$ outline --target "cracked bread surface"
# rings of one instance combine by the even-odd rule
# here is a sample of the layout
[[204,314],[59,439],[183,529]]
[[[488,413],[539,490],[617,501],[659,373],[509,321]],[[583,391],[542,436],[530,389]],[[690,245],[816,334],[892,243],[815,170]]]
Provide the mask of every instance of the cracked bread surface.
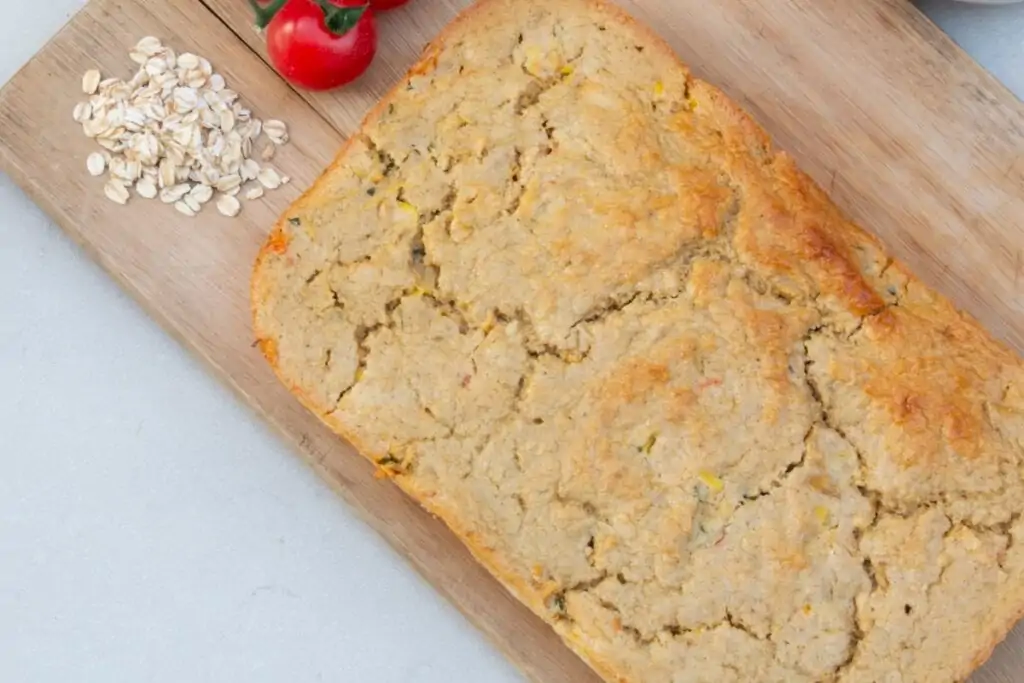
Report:
[[692,77],[666,44],[611,5],[595,0],[482,0],[453,23],[344,147],[334,164],[283,216],[260,253],[252,283],[254,325],[261,348],[282,381],[317,415],[455,531],[481,561],[608,681],[663,683],[743,681],[940,682],[961,680],[982,663],[1024,610],[1024,369],[1020,359],[885,254],[878,241],[850,223],[755,123],[712,86]]

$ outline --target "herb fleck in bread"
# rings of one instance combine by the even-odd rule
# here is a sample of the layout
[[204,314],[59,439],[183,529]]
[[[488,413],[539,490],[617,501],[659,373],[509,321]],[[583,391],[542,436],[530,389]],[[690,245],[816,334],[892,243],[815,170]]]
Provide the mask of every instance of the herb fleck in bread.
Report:
[[255,329],[268,362],[306,405],[454,529],[508,589],[550,623],[606,680],[635,683],[723,681],[940,683],[964,678],[983,661],[1024,610],[1024,367],[1019,359],[885,254],[877,241],[850,223],[745,114],[713,87],[692,77],[665,44],[612,7],[596,0],[482,0],[445,31],[410,74],[370,115],[324,175],[281,219],[261,252],[252,282]]

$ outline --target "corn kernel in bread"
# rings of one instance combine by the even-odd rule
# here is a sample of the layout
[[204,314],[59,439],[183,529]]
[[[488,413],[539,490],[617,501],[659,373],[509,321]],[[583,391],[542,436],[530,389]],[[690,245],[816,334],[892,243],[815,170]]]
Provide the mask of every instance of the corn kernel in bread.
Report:
[[877,241],[849,223],[753,122],[712,86],[691,77],[666,45],[617,10],[596,0],[483,0],[451,26],[349,141],[334,164],[282,218],[261,253],[253,279],[255,327],[269,361],[300,400],[454,529],[507,587],[549,623],[608,681],[685,683],[702,681],[938,683],[962,679],[983,661],[1024,610],[1024,482],[1024,371],[1020,360],[883,253]]

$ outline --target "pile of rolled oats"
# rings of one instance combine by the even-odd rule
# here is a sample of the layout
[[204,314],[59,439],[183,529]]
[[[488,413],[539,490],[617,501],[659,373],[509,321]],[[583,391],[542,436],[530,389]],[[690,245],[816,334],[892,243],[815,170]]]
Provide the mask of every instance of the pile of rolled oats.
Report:
[[279,120],[260,121],[240,103],[238,94],[227,87],[224,78],[213,71],[209,60],[190,53],[177,54],[154,37],[145,37],[130,51],[130,59],[141,66],[129,82],[114,78],[102,79],[100,72],[92,69],[83,76],[82,89],[91,98],[75,105],[73,115],[88,137],[95,139],[103,149],[88,156],[86,164],[90,174],[97,177],[110,172],[103,193],[118,205],[128,203],[132,188],[138,196],[149,199],[158,198],[188,216],[195,216],[212,199],[222,215],[235,217],[241,209],[240,196],[252,201],[290,181],[288,177],[253,159],[259,145],[258,158],[267,163],[274,157],[276,147],[288,142],[287,127]]

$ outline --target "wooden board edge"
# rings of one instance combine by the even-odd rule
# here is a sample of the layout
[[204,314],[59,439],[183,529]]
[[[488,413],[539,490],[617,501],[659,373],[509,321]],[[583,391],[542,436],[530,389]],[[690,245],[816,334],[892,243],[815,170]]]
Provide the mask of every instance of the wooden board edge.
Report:
[[[454,585],[442,580],[426,561],[395,534],[393,529],[369,510],[352,492],[350,484],[326,463],[325,451],[316,447],[316,439],[308,432],[294,431],[249,395],[241,385],[214,360],[181,333],[171,320],[149,305],[138,289],[102,256],[83,235],[65,227],[65,221],[46,198],[45,193],[27,179],[9,156],[7,147],[0,142],[0,166],[39,208],[95,263],[113,280],[150,319],[201,363],[218,382],[229,389],[236,399],[272,429],[287,448],[297,454],[303,463],[339,496],[343,503],[363,523],[380,536],[402,561],[449,603],[511,663],[530,680],[539,683],[551,683],[550,668],[543,663],[551,658],[551,651],[557,648],[559,662],[574,658],[579,665],[568,680],[577,683],[599,683],[596,674],[561,641],[553,629],[512,596],[469,552],[452,531],[422,508],[415,506],[432,527],[431,533],[443,535],[441,546],[459,546],[465,563],[474,565],[477,577],[495,588],[493,598],[502,602],[547,634],[548,644],[536,650],[516,647],[514,640],[506,637],[481,615],[457,588],[467,585],[464,581]],[[365,460],[366,477],[374,477],[375,468]],[[398,495],[414,505],[413,501],[390,482]],[[363,459],[353,451],[350,457]],[[340,440],[331,433],[326,438]]]
[[[291,429],[286,421],[249,393],[246,388],[196,342],[186,336],[173,319],[154,307],[132,280],[100,251],[50,197],[45,187],[34,181],[4,140],[0,136],[0,167],[43,213],[119,286],[143,312],[202,365],[214,378],[275,432],[289,450],[295,452],[316,475],[333,490],[356,516],[386,542],[388,546],[436,592],[448,602],[514,666],[530,680],[551,682],[551,671],[562,670],[569,676],[564,680],[582,683],[597,682],[596,674],[564,644],[551,627],[510,594],[473,556],[457,536],[391,482],[382,483],[393,490],[395,498],[406,503],[429,529],[431,540],[448,551],[458,548],[459,556],[448,560],[473,572],[467,581],[453,582],[428,561],[422,550],[418,552],[383,519],[375,515],[353,492],[353,484],[328,464],[330,443],[335,447],[347,447],[344,441],[332,433],[289,394],[288,399],[307,419],[309,429]],[[8,106],[6,94],[24,75],[34,59],[58,45],[86,9],[88,3],[66,21],[52,38],[0,88],[0,110]],[[498,604],[517,613],[522,624],[517,637],[511,637],[485,616],[481,606]],[[376,467],[349,447],[350,455],[368,480],[375,479]],[[487,600],[470,598],[477,593],[469,585],[475,582],[487,592]]]

